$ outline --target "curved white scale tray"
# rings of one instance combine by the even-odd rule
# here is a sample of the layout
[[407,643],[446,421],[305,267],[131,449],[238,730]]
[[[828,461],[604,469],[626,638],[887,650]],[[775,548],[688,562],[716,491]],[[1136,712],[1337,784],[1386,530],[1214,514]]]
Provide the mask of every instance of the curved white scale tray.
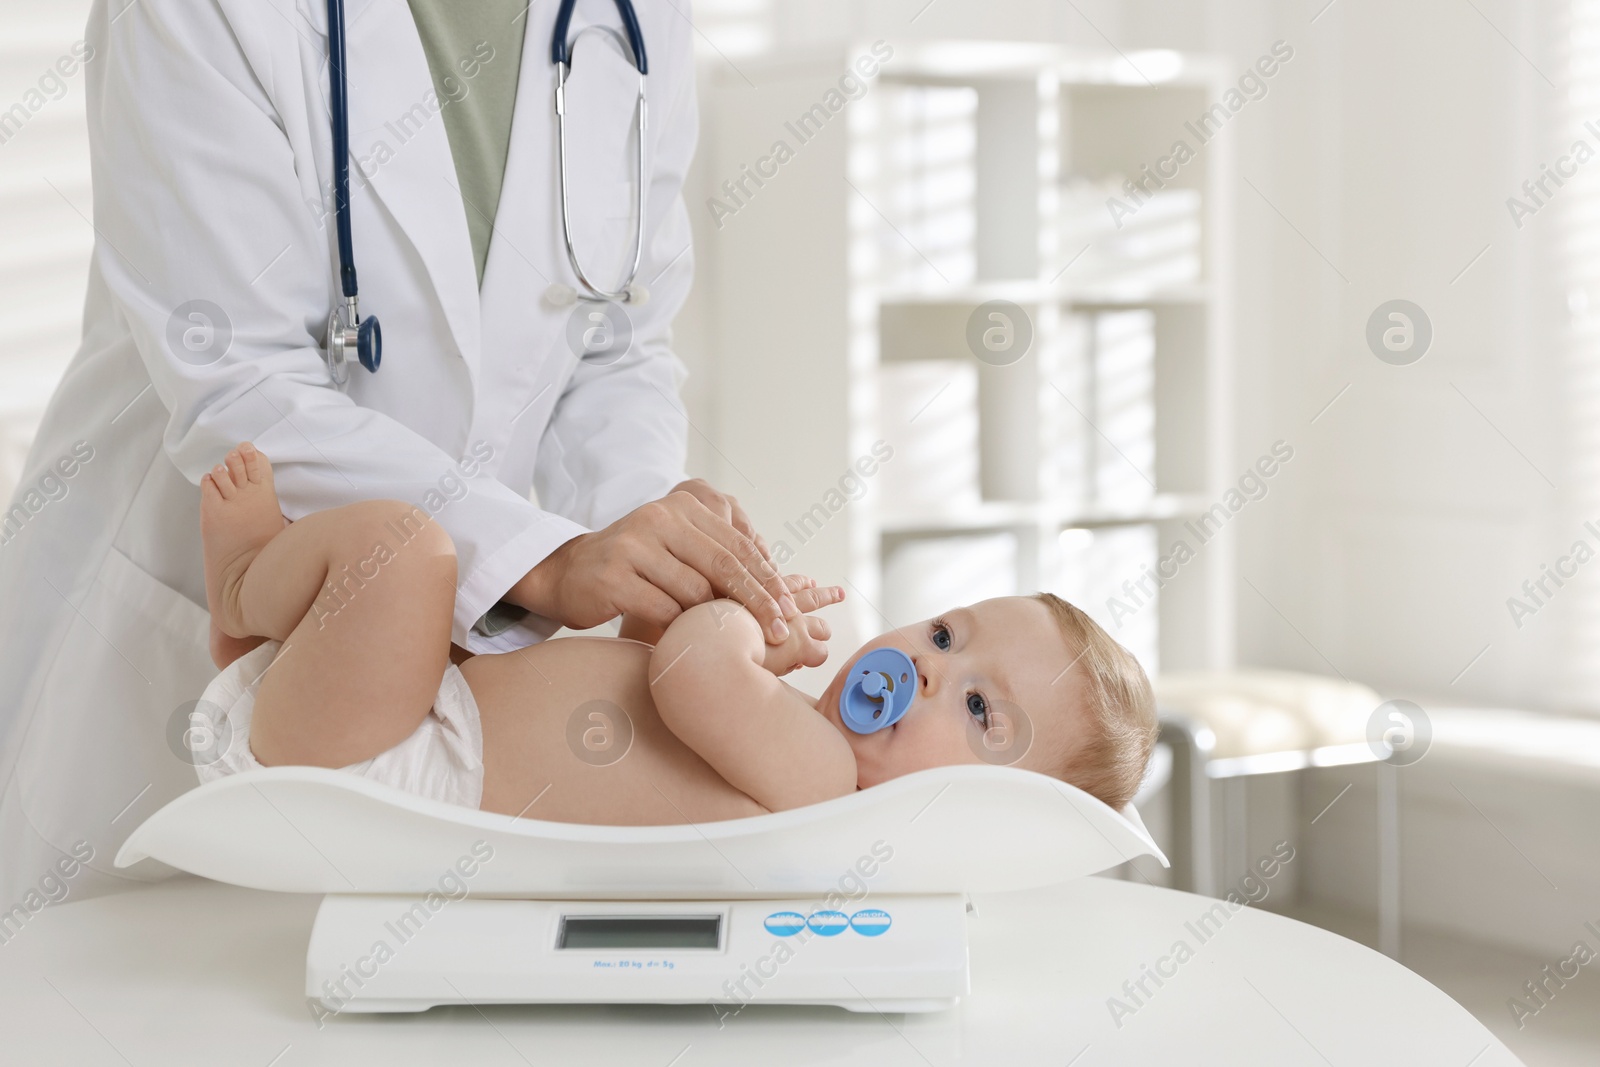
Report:
[[929,769],[819,804],[740,820],[645,827],[600,826],[513,818],[425,799],[347,772],[311,767],[269,767],[215,780],[175,799],[145,821],[118,851],[118,868],[149,858],[215,880],[263,890],[327,894],[428,893],[449,882],[460,861],[473,895],[554,899],[726,899],[800,896],[852,888],[860,878],[876,893],[992,892],[1036,888],[1093,874],[1143,854],[1167,862],[1130,805],[1120,814],[1082,791],[1036,772],[980,764]]

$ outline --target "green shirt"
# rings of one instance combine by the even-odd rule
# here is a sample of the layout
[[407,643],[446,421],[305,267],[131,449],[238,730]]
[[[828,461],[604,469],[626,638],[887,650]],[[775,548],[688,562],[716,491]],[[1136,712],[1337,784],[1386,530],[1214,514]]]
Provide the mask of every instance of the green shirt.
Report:
[[480,288],[505,171],[526,23],[526,0],[408,0],[439,100],[462,197]]
[[[480,288],[506,166],[525,29],[526,0],[408,0],[438,96],[463,202]],[[480,634],[496,635],[529,613],[513,604],[499,603],[473,626]]]

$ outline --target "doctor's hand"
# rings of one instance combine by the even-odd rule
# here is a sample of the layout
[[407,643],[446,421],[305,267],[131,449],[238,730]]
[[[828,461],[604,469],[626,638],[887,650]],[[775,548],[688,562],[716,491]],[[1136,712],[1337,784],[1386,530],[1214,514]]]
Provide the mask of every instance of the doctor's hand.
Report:
[[735,530],[752,540],[763,557],[770,563],[771,555],[767,542],[755,529],[747,514],[734,497],[720,492],[703,479],[695,478],[680,483],[674,487],[674,492],[686,492],[698,499],[707,509],[733,526]]
[[790,634],[784,619],[800,612],[784,581],[753,539],[688,491],[675,491],[660,499],[643,505],[605,528],[568,540],[525,575],[508,594],[513,602],[574,629],[586,629],[624,614],[663,629],[686,608],[724,596],[742,603],[757,619],[769,643],[782,643]]

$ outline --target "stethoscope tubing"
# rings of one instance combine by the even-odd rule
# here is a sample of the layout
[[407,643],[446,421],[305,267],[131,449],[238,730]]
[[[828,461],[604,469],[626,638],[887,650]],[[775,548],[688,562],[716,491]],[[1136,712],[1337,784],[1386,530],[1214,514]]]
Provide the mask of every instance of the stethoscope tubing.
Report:
[[[350,210],[348,84],[343,0],[327,0],[331,135],[333,155],[333,191],[339,282],[343,300],[330,317],[326,357],[334,382],[341,387],[348,381],[348,353],[355,351],[369,371],[376,372],[381,358],[381,335],[376,318],[370,315],[364,322],[359,314],[357,277]],[[561,222],[568,261],[583,290],[581,299],[611,302],[643,302],[645,290],[634,285],[641,261],[645,213],[645,147],[648,122],[645,84],[648,62],[642,32],[631,0],[614,0],[639,77],[636,110],[635,232],[632,258],[626,276],[615,290],[600,289],[582,269],[573,239],[568,191],[565,86],[572,62],[568,29],[576,0],[562,0],[553,26],[551,56],[558,74],[554,102],[557,119]],[[589,26],[575,36],[597,29],[621,37],[607,27]]]
[[569,64],[558,62],[555,99],[558,133],[558,167],[561,217],[564,243],[570,265],[588,299],[617,302],[630,302],[634,297],[632,290],[642,258],[642,242],[645,225],[645,150],[647,123],[647,104],[644,73],[640,73],[636,106],[636,122],[635,231],[631,262],[621,284],[614,290],[602,289],[589,279],[579,260],[572,234],[568,191],[565,88]]
[[[648,75],[648,62],[642,33],[631,0],[614,0],[622,24],[635,60],[635,65],[641,77]],[[554,65],[570,67],[570,43],[568,39],[568,30],[576,0],[563,0],[558,10],[552,31],[551,60]]]
[[328,14],[328,40],[330,67],[330,107],[332,122],[334,205],[339,258],[339,275],[342,294],[346,299],[358,296],[358,289],[349,206],[349,165],[346,57],[344,27],[343,0],[327,0]]

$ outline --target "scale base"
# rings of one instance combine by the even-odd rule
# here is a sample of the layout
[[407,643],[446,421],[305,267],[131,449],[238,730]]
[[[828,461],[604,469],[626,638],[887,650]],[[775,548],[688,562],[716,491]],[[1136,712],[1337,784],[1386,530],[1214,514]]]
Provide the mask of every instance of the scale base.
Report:
[[[685,1004],[706,1007],[708,1000],[681,1001],[656,999],[634,1001],[603,1000],[597,1001],[537,1001],[521,998],[507,1000],[481,999],[466,1000],[361,998],[342,1005],[336,1000],[332,1003],[317,997],[319,1005],[328,1013],[414,1013],[451,1005],[546,1004],[580,1005],[585,1004],[621,1005],[626,1004]],[[945,1011],[958,1005],[960,997],[942,998],[874,998],[870,1004],[859,1000],[793,1000],[764,998],[747,1005],[751,1007],[775,1005],[786,1006],[835,1007],[858,1013],[917,1014]],[[712,1002],[714,1010],[737,1010],[739,1005],[726,1006]]]
[[834,900],[600,901],[491,899],[426,896],[326,895],[317,914],[307,954],[307,994],[326,1014],[412,1012],[449,1004],[679,1004],[709,1006],[720,1016],[753,1005],[835,1006],[858,1012],[928,1012],[948,1009],[969,992],[966,897],[960,894],[874,896],[828,906]]

